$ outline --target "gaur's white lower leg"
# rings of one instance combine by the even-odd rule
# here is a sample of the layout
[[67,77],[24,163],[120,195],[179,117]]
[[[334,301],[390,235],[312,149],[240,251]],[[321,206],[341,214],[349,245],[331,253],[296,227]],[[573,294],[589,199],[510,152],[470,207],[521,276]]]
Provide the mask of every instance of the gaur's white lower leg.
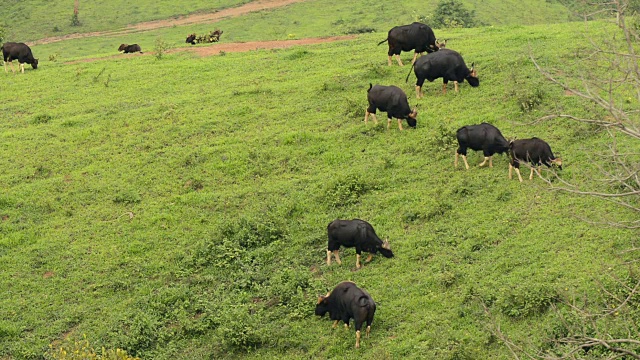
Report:
[[371,118],[373,119],[375,125],[376,124],[377,126],[378,121],[377,123],[377,119],[376,114],[372,113],[370,113]]
[[454,168],[457,168],[458,164],[458,160],[459,154],[457,151],[457,149],[455,153]]
[[490,157],[489,160],[489,167],[492,168],[493,166],[492,161],[492,157]]
[[422,93],[421,86],[416,85],[415,90],[416,88],[416,97],[419,99],[423,97],[425,95]]
[[388,66],[391,66],[392,64],[392,57],[390,54],[388,57]]
[[487,161],[491,159],[491,157],[486,157],[485,155],[484,160],[480,165],[479,163],[479,167],[483,167],[487,162]]
[[414,56],[411,62],[413,64],[414,64],[417,58],[418,54],[417,52],[413,54],[415,55]]
[[356,254],[356,267],[358,270],[361,266],[360,261],[360,255],[358,254]]
[[513,167],[510,163],[509,166],[509,168],[508,177],[510,181],[512,179],[512,175]]
[[366,125],[368,122],[369,114],[371,114],[367,111],[365,111],[365,116],[364,121]]
[[369,263],[368,262],[372,261],[373,256],[374,255],[370,253],[368,257],[365,261],[365,262]]
[[447,88],[447,84],[443,83],[442,88],[443,94],[446,94]]
[[400,55],[395,55],[397,61],[400,66],[403,66],[403,64],[401,60]]
[[335,320],[332,326],[332,327],[334,330],[337,326],[339,322],[339,320]]
[[3,62],[5,73],[8,73],[7,63],[5,62]]
[[387,128],[388,131],[390,128],[391,119],[388,119]]
[[402,123],[401,119],[397,119],[399,128],[401,131],[403,130]]
[[456,94],[459,90],[459,86],[457,81],[454,81],[454,86]]
[[370,324],[368,327],[367,325],[366,332],[366,336],[368,339],[370,332],[371,328]]
[[339,255],[339,250],[334,250],[333,252],[336,262],[341,265],[341,261]]
[[518,176],[520,182],[523,182],[523,180],[520,173],[519,168],[515,168],[515,170]]
[[330,266],[331,264],[331,251],[329,250],[327,250],[327,256],[326,260],[327,266]]
[[531,167],[530,172],[529,180],[533,180],[533,177],[534,169],[535,168]]
[[356,330],[356,348],[359,348],[360,346],[360,341],[361,333],[359,329],[357,332]]
[[467,160],[466,155],[462,155],[462,158],[465,164],[465,168],[468,170],[470,168],[468,163]]
[[20,63],[19,65],[21,70],[21,73],[24,73],[24,63]]

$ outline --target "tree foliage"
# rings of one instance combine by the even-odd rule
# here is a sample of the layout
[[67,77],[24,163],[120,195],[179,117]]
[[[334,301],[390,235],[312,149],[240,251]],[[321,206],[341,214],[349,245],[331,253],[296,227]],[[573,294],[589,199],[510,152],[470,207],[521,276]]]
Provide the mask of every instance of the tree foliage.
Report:
[[431,25],[436,28],[469,28],[478,25],[475,19],[475,11],[466,9],[460,0],[442,0],[437,6],[432,19]]

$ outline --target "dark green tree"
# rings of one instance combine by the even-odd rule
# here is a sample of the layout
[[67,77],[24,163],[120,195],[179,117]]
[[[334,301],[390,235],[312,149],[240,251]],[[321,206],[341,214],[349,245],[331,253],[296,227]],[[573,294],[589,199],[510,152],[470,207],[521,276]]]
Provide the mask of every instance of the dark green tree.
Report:
[[433,16],[432,26],[436,28],[466,28],[476,26],[477,24],[475,20],[475,11],[471,11],[465,8],[461,2],[457,0],[442,0],[437,6]]

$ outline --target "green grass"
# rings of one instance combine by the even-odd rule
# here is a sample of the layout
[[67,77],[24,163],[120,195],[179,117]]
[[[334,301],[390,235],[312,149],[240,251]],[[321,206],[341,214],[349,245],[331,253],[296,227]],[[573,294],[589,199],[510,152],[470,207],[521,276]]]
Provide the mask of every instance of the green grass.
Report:
[[[425,84],[425,99],[415,101],[412,80],[403,83],[409,67],[386,67],[386,49],[373,45],[381,40],[380,33],[361,35],[351,41],[282,50],[249,52],[202,58],[185,53],[171,54],[159,61],[149,56],[75,64],[42,61],[40,69],[22,74],[3,74],[6,90],[0,93],[2,159],[0,169],[0,355],[12,359],[40,359],[49,346],[66,335],[87,337],[94,346],[119,347],[145,359],[269,358],[324,358],[507,359],[511,353],[488,333],[480,301],[487,303],[513,341],[540,345],[560,324],[548,306],[564,293],[593,297],[606,269],[621,264],[620,252],[637,240],[637,232],[592,226],[578,217],[603,214],[629,220],[635,215],[601,200],[548,191],[540,180],[522,183],[507,180],[507,157],[496,156],[493,169],[477,168],[481,153],[468,156],[473,169],[453,168],[455,130],[464,125],[487,121],[497,125],[508,138],[538,136],[548,141],[565,162],[562,178],[587,187],[600,174],[589,153],[607,148],[607,135],[588,126],[558,121],[520,126],[558,108],[583,116],[593,109],[541,79],[528,58],[529,45],[543,64],[577,70],[575,56],[583,38],[578,23],[567,24],[446,30],[451,45],[477,66],[482,85],[442,95],[439,82]],[[354,331],[332,330],[330,321],[312,316],[316,298],[343,280],[350,280],[367,289],[379,305],[371,336],[354,352]],[[326,226],[332,219],[358,217],[371,222],[380,236],[389,237],[396,258],[378,258],[354,272],[354,249],[343,250],[343,265],[325,266]],[[369,82],[401,86],[419,106],[418,129],[402,131],[362,124]],[[33,47],[42,59],[87,40]],[[67,57],[102,56],[102,38]],[[263,19],[270,30],[277,14],[247,15],[249,25]],[[277,38],[291,29],[283,28],[276,33],[254,32],[254,38]],[[320,24],[312,21],[300,36],[319,34]],[[522,100],[540,99],[532,111],[521,111]],[[228,28],[238,29],[242,19],[229,19]],[[288,15],[312,1],[285,9]],[[237,39],[251,39],[248,31]]]

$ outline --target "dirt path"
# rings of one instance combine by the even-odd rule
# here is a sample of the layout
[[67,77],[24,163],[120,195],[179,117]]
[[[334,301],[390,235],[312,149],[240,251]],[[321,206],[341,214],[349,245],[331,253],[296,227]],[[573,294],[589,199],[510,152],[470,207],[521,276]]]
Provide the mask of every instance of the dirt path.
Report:
[[29,45],[34,45],[45,44],[73,39],[101,36],[113,36],[176,26],[212,22],[225,18],[238,16],[253,12],[281,7],[291,4],[304,1],[305,0],[257,0],[237,7],[229,8],[211,13],[187,15],[176,19],[170,19],[151,21],[130,25],[123,29],[110,31],[103,31],[72,34],[62,36],[45,38],[27,43]]
[[[207,46],[194,46],[177,48],[169,50],[168,53],[185,52],[192,52],[203,57],[217,55],[221,52],[243,52],[262,49],[276,49],[302,45],[308,45],[346,40],[355,39],[356,35],[348,35],[346,36],[339,36],[323,38],[311,38],[292,40],[264,41],[260,42],[224,43],[219,43]],[[120,54],[107,57],[83,59],[67,62],[64,64],[74,64],[99,61],[101,60],[125,58],[136,56],[140,56],[153,55],[152,51],[147,53]]]

